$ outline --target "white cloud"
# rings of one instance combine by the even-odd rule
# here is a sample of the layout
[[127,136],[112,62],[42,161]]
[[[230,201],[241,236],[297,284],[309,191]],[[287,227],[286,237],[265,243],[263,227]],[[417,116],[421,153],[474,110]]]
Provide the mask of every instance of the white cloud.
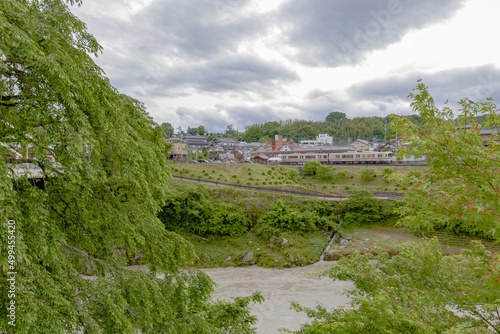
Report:
[[[114,85],[122,92],[144,101],[150,113],[157,122],[171,122],[176,128],[203,125],[210,131],[223,130],[229,124],[242,127],[255,122],[298,118],[322,120],[329,111],[339,109],[351,116],[385,115],[396,110],[409,110],[406,96],[421,75],[435,92],[437,101],[471,94],[480,97],[488,93],[494,96],[500,95],[500,68],[494,36],[500,35],[500,23],[496,16],[500,9],[500,2],[488,0],[425,0],[418,2],[407,0],[319,0],[314,3],[304,0],[225,0],[115,1],[86,0],[83,7],[74,10],[88,25],[89,29],[105,47],[104,54],[95,61],[104,69]],[[360,39],[359,31],[368,35],[368,44],[349,50],[343,49],[342,42]],[[388,10],[397,2],[402,10],[391,15],[386,24],[374,15]]]

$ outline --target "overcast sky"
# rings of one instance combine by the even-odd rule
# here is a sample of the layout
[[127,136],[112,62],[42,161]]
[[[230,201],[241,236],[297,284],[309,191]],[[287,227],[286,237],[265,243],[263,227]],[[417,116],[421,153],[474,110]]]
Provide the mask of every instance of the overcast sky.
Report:
[[88,25],[88,29],[105,49],[96,61],[104,70],[114,86],[124,93],[144,102],[149,112],[157,123],[170,122],[175,128],[202,125],[210,132],[222,131],[230,124],[242,131],[247,124],[290,119],[323,120],[330,111],[342,111],[350,118],[361,116],[386,116],[392,113],[411,114],[407,97],[421,77],[439,106],[466,98],[482,100],[489,96],[500,102],[500,19],[500,1],[494,0],[165,0],[85,0],[82,7],[72,9],[75,14]]

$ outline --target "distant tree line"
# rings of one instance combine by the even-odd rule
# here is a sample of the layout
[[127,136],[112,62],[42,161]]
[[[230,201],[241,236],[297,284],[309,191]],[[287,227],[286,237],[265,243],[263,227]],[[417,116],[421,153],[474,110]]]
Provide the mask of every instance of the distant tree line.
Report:
[[[263,142],[274,139],[275,135],[280,135],[285,138],[299,142],[302,140],[311,140],[316,138],[320,134],[328,134],[336,141],[354,140],[358,139],[371,140],[376,138],[389,140],[395,138],[396,134],[390,127],[391,121],[389,117],[377,117],[379,116],[347,118],[345,113],[336,111],[330,113],[325,117],[325,121],[296,120],[274,121],[260,123],[256,123],[245,127],[245,131],[242,134],[235,130],[233,125],[228,125],[224,133],[218,134],[208,133],[203,125],[196,127],[190,127],[182,134],[195,135],[207,135],[210,137],[220,136],[229,137],[239,140],[244,140],[247,142]],[[173,126],[169,123],[163,123],[162,126],[166,134],[173,133]],[[419,124],[420,120],[420,116],[416,115],[411,115],[407,117],[413,122]]]

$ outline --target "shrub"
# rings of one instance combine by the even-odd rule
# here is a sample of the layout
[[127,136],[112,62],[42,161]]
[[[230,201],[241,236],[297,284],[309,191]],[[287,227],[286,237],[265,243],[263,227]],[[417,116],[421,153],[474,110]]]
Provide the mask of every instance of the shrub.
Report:
[[315,176],[322,180],[326,181],[330,181],[336,179],[336,170],[335,168],[322,165],[321,165],[317,167],[316,174]]
[[289,169],[287,172],[287,175],[290,180],[294,180],[300,175],[299,171],[294,168],[293,169]]
[[374,168],[361,168],[360,173],[360,179],[365,183],[373,181],[376,177],[376,172]]
[[302,167],[302,171],[304,175],[309,175],[313,176],[316,175],[317,172],[320,167],[322,167],[322,165],[320,162],[316,161],[307,161]]
[[310,231],[315,230],[315,226],[311,216],[300,212],[297,210],[293,210],[288,206],[284,205],[282,201],[279,201],[275,204],[271,205],[269,210],[262,218],[263,224],[282,230],[293,230]]
[[347,178],[348,174],[349,174],[347,170],[341,169],[337,171],[336,172],[336,179],[339,180]]
[[395,172],[394,169],[390,168],[384,168],[382,172],[382,177],[387,181],[391,180],[389,179],[391,175]]
[[211,215],[209,219],[197,227],[198,232],[203,235],[207,234],[222,235],[233,235],[243,233],[247,231],[250,225],[250,220],[242,214],[240,210],[235,210],[234,206],[222,202],[220,203],[212,203]]
[[397,217],[394,211],[394,203],[390,201],[384,201],[373,197],[373,193],[364,189],[356,189],[352,191],[348,201],[339,202],[335,203],[336,211],[340,217],[344,222],[344,227],[353,226],[359,226],[364,224],[381,223],[395,220]]

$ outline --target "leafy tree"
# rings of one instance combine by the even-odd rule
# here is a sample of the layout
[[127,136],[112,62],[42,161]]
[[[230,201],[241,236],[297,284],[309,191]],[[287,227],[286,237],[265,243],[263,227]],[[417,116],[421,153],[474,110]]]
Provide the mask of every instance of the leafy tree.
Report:
[[173,135],[174,131],[174,127],[169,123],[162,123],[160,126],[162,129],[166,137],[171,137]]
[[322,167],[322,164],[320,162],[316,161],[309,161],[305,163],[304,163],[302,167],[302,172],[306,175],[312,175],[312,176],[316,175],[317,171]]
[[308,211],[302,212],[299,210],[293,209],[286,205],[281,201],[279,201],[275,204],[271,205],[269,211],[262,216],[261,221],[264,226],[268,225],[268,226],[282,230],[289,230],[312,231],[316,230],[316,224],[323,226],[325,223],[324,218],[315,213]]
[[275,135],[279,134],[280,123],[274,121],[272,122],[267,122],[262,125],[262,136],[266,136],[270,138],[270,139],[274,139]]
[[215,202],[204,188],[200,187],[191,187],[187,188],[183,186],[174,188],[171,196],[167,199],[158,216],[168,230],[179,232],[186,232],[204,235],[208,234],[213,235],[232,235],[248,231],[250,224],[250,220],[239,210],[234,205],[223,203]]
[[328,122],[339,122],[344,120],[348,118],[347,117],[346,114],[342,112],[337,111],[335,112],[331,112],[326,116],[325,121]]
[[356,189],[352,191],[348,201],[338,202],[335,205],[335,211],[339,219],[344,222],[343,226],[358,226],[367,224],[382,223],[386,223],[395,219],[395,215],[393,211],[397,203],[385,201],[373,197],[373,193],[364,189]]
[[317,168],[316,174],[315,176],[320,179],[326,181],[328,181],[335,180],[337,176],[336,171],[337,170],[333,167],[331,167],[322,165]]
[[[221,308],[209,300],[214,284],[203,272],[180,270],[196,258],[192,246],[176,234],[166,230],[156,216],[161,204],[168,198],[167,181],[170,175],[165,163],[168,155],[163,129],[154,123],[141,103],[116,91],[90,56],[102,49],[62,0],[40,1],[0,1],[0,144],[1,157],[0,164],[0,268],[0,305],[8,305],[7,271],[16,272],[16,327],[9,325],[5,307],[0,308],[0,332],[5,333],[65,333],[80,330],[86,333],[158,333],[162,332],[193,333],[232,333],[243,324],[249,330],[254,319],[247,316],[245,303],[235,302],[236,313],[227,313],[223,322],[214,320]],[[36,187],[26,176],[14,177],[12,167],[6,161],[16,149],[37,166],[43,177]],[[16,222],[15,243],[16,260],[9,263],[6,232],[8,219]],[[135,257],[150,268],[150,273],[137,272],[126,269],[129,259]],[[158,271],[166,273],[162,280],[155,277]],[[259,301],[258,297],[248,297],[247,301]]]
[[500,319],[499,315],[500,297],[500,260],[496,258],[479,243],[475,242],[470,250],[465,250],[462,254],[444,255],[441,250],[438,241],[434,239],[427,243],[402,244],[397,249],[397,254],[392,256],[383,250],[376,255],[365,253],[355,253],[336,262],[323,274],[334,280],[352,281],[356,288],[347,292],[352,301],[349,307],[339,307],[331,310],[322,306],[312,309],[293,303],[293,308],[298,311],[305,312],[312,320],[310,324],[303,325],[301,329],[295,333],[307,334],[318,333],[337,333],[341,334],[358,333],[413,333],[417,334],[438,333],[500,333]]
[[198,131],[198,128],[196,127],[188,127],[187,132],[187,134],[193,136],[197,135]]
[[[415,156],[426,155],[428,159],[427,170],[419,175],[398,175],[397,179],[408,187],[405,195],[408,205],[401,208],[399,212],[403,215],[402,224],[417,230],[444,229],[500,240],[500,136],[498,132],[487,139],[482,137],[480,131],[484,129],[500,127],[500,119],[495,105],[490,98],[485,102],[474,102],[466,98],[458,102],[460,107],[457,118],[449,107],[437,108],[425,85],[419,83],[416,94],[408,95],[413,101],[411,105],[421,118],[420,123],[413,123],[405,117],[396,118],[395,126],[409,144],[408,148],[400,150],[400,155]],[[477,116],[484,116],[485,121],[480,124]]]
[[203,125],[199,125],[201,126],[198,126],[197,130],[197,134],[201,136],[201,135],[205,135],[207,133],[204,126]]
[[256,142],[260,140],[262,134],[261,133],[261,128],[262,128],[261,124],[254,124],[245,127],[245,132],[243,136],[244,140],[247,142]]
[[236,138],[238,135],[238,133],[236,129],[234,129],[233,125],[228,125],[226,128],[225,132],[225,136],[227,137]]

